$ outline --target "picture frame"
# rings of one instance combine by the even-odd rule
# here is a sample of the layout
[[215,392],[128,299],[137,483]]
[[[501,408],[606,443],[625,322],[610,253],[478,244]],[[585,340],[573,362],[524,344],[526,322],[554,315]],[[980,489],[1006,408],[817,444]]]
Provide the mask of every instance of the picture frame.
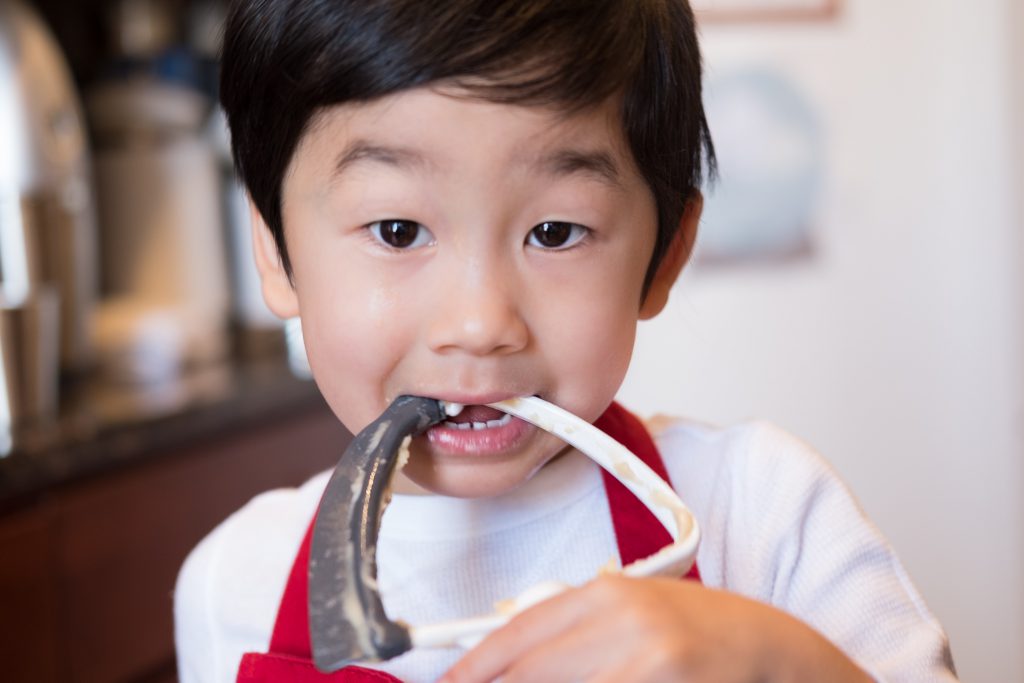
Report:
[[787,21],[826,21],[834,19],[840,12],[842,0],[691,0],[691,5],[699,21],[706,22],[764,22]]

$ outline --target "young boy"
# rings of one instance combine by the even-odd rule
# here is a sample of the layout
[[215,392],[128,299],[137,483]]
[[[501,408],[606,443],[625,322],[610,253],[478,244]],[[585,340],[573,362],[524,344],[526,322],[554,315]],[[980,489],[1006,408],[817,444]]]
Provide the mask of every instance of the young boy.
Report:
[[[704,531],[698,558],[699,580],[588,578],[645,530],[621,525],[623,503],[604,488],[596,465],[544,432],[482,404],[534,394],[590,421],[632,420],[612,402],[629,364],[637,321],[659,314],[692,247],[701,210],[700,180],[714,160],[701,103],[700,59],[691,12],[685,0],[249,0],[234,4],[226,28],[222,84],[237,166],[252,198],[257,261],[266,301],[279,316],[301,316],[310,365],[323,396],[347,428],[358,433],[399,395],[412,394],[467,404],[463,413],[415,438],[383,522],[378,549],[379,583],[390,618],[419,624],[492,612],[493,602],[549,578],[582,585],[520,613],[467,654],[455,649],[415,650],[376,667],[402,680],[491,681],[768,681],[955,680],[946,638],[885,542],[828,467],[802,444],[767,424],[749,424],[722,431],[679,420],[649,436],[630,433],[628,445],[645,449],[690,506]],[[285,623],[297,603],[290,594],[304,577],[303,540],[328,477],[325,472],[300,488],[261,495],[221,525],[194,551],[181,572],[175,600],[181,681],[286,680],[394,680],[383,673],[354,668],[321,676],[308,663],[308,632]]]

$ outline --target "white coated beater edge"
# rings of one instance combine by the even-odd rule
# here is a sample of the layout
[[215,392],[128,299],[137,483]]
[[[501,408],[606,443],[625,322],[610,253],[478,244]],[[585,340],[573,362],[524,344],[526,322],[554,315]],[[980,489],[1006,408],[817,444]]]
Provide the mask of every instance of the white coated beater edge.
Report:
[[[700,537],[699,527],[693,515],[671,487],[648,466],[625,447],[583,419],[537,397],[520,397],[488,404],[492,407],[513,415],[557,436],[593,460],[628,488],[649,509],[672,536],[674,542],[649,556],[636,561],[617,571],[631,577],[669,576],[680,577],[694,564]],[[489,633],[506,623],[517,613],[568,588],[566,584],[551,581],[535,585],[509,601],[498,604],[511,606],[488,616],[409,627],[413,648],[448,647],[456,645],[466,648],[472,647]],[[442,402],[445,411],[449,416],[457,415],[463,407],[459,404]]]

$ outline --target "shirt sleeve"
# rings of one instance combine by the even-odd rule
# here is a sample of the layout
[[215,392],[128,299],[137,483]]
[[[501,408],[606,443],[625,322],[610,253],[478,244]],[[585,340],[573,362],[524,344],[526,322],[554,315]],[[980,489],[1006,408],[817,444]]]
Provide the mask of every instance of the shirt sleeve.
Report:
[[175,636],[178,676],[180,683],[200,683],[225,679],[219,671],[217,654],[219,650],[218,633],[213,623],[211,593],[218,557],[222,547],[223,529],[219,528],[208,536],[190,553],[178,575],[174,595],[174,614]]
[[328,476],[328,472],[315,476],[299,488],[279,489],[260,494],[223,522],[192,551],[179,572],[174,597],[175,635],[179,681],[183,683],[234,683],[242,656],[248,652],[266,652],[282,594],[299,546],[312,517]]
[[698,560],[705,581],[778,607],[807,623],[829,639],[878,681],[957,681],[946,634],[928,609],[888,542],[866,516],[834,470],[812,448],[769,423],[755,423],[730,431],[729,437],[721,439],[714,464],[702,475],[710,494],[698,497],[704,538]]

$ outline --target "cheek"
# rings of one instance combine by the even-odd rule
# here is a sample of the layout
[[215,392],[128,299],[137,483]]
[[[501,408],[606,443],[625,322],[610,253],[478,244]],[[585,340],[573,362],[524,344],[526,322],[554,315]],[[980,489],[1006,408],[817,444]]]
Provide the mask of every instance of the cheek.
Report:
[[559,399],[565,402],[564,406],[587,420],[596,419],[617,392],[629,365],[635,338],[637,315],[636,293],[618,281],[618,287],[607,285],[608,277],[601,282],[596,281],[589,296],[578,298],[570,304],[572,310],[563,310],[551,317],[548,328],[552,336],[545,347],[549,349],[548,363],[566,391]]
[[626,372],[631,358],[635,335],[635,317],[623,316],[614,317],[606,315],[607,311],[596,311],[594,316],[587,319],[585,324],[581,325],[580,332],[571,342],[571,353],[566,355],[571,358],[574,371],[584,378],[592,391],[610,399],[617,390]]
[[322,281],[303,281],[298,288],[305,343],[310,364],[318,386],[331,408],[348,429],[356,433],[378,416],[386,406],[389,376],[404,354],[402,327],[393,323],[401,317],[396,315],[397,300],[387,289],[359,287],[356,279],[335,277]]

